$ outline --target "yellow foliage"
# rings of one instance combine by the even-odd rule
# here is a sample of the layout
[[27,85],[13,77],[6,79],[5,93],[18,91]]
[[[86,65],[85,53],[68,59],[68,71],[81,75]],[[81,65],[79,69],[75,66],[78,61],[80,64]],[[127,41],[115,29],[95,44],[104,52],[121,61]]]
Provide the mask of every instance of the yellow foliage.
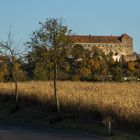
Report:
[[100,64],[99,61],[91,59],[90,61],[89,59],[88,66],[90,66],[90,68],[92,68],[96,70],[98,70],[100,68]]
[[133,71],[135,70],[135,63],[133,62],[129,62],[128,65],[128,70]]
[[85,67],[84,67],[80,69],[80,74],[84,76],[89,76],[91,74],[91,70]]

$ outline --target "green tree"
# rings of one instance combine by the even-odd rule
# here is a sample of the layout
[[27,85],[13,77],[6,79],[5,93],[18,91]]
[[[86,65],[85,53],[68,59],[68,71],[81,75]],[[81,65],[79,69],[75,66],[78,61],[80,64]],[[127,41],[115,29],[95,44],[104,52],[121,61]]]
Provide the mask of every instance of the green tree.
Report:
[[42,81],[46,80],[50,80],[51,78],[51,74],[49,70],[50,66],[46,65],[47,64],[43,62],[40,62],[36,63],[33,73],[35,81],[36,80],[44,80]]
[[113,72],[113,80],[118,82],[122,82],[123,80],[123,73],[121,68],[118,67],[114,69]]
[[85,50],[82,45],[78,44],[77,44],[73,46],[71,50],[71,55],[76,59],[85,57],[84,56],[84,54]]

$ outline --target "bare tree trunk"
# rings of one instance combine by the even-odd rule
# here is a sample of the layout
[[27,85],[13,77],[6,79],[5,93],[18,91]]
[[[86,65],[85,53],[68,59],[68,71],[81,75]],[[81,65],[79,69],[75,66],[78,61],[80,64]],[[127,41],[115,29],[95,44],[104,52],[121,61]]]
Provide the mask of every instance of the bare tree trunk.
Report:
[[58,113],[60,113],[60,109],[59,100],[57,93],[57,64],[55,60],[54,65],[54,92],[55,102],[57,109]]
[[16,104],[16,108],[19,108],[19,100],[18,87],[17,81],[14,71],[14,66],[13,64],[11,68],[13,79],[14,79],[15,87],[15,98]]

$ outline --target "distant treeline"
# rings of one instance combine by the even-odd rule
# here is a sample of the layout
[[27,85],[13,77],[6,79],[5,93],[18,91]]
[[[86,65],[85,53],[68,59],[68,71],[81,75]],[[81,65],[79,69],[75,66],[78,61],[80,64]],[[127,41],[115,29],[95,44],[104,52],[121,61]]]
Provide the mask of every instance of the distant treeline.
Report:
[[[113,61],[111,54],[109,55],[104,55],[101,51],[96,48],[94,50],[90,51],[85,49],[81,46],[80,45],[76,45],[70,50],[72,51],[66,51],[62,52],[61,56],[59,63],[56,65],[58,66],[57,73],[57,79],[60,80],[70,80],[74,81],[78,80],[85,81],[120,81],[118,82],[127,81],[133,81],[131,80],[139,81],[140,77],[140,60],[135,61],[131,62],[117,62]],[[38,48],[37,46],[37,48],[31,51],[24,58],[24,62],[22,58],[18,59],[17,60],[15,64],[15,70],[18,81],[33,80],[52,80],[53,78],[53,63],[50,59],[50,55],[51,51],[43,48]],[[0,56],[0,80],[1,82],[12,81],[12,75],[10,69],[9,71],[10,64],[4,56]]]

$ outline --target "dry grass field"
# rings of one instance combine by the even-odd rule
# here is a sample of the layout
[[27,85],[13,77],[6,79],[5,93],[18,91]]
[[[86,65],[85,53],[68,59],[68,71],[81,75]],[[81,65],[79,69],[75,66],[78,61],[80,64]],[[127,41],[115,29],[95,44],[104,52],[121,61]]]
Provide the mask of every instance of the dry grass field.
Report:
[[[58,82],[57,88],[58,90],[61,111],[62,110],[67,112],[78,113],[89,115],[96,111],[100,112],[104,116],[116,116],[119,118],[130,121],[135,122],[139,122],[140,120],[140,83],[101,83],[79,82],[75,82],[68,81],[64,82]],[[27,82],[19,83],[19,93],[21,98],[24,98],[23,97],[38,101],[42,103],[49,104],[53,103],[53,84],[52,82],[30,81],[32,82]],[[12,83],[0,83],[0,94],[3,95],[12,95],[14,92],[14,84]]]

